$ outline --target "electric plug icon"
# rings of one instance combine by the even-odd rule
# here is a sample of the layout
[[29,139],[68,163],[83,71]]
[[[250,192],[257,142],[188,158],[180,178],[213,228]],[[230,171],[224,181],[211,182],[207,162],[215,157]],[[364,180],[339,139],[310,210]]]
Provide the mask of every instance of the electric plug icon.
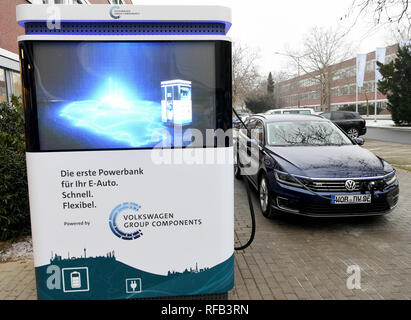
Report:
[[137,284],[135,280],[133,281],[131,281],[130,286],[132,290],[132,291],[136,291],[135,290],[137,286]]
[[141,286],[141,279],[139,278],[128,278],[130,279],[126,279],[126,293],[134,294],[135,293],[139,293],[142,291]]

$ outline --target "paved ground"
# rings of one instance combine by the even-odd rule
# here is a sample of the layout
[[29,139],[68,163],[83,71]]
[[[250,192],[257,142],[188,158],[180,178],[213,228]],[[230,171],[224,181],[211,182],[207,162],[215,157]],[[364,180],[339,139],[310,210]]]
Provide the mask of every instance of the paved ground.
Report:
[[[365,138],[365,142],[364,147],[368,149],[377,155],[381,157],[387,161],[391,164],[401,168],[411,170],[411,145],[407,144],[402,144],[380,141]],[[411,135],[410,137],[410,144],[411,142]]]
[[[411,205],[411,171],[398,169],[398,174],[401,186],[399,205],[393,212],[384,217],[367,219],[323,220],[302,219],[286,216],[271,220],[267,220],[262,216],[257,203],[257,195],[253,193],[254,206],[256,211],[257,231],[254,243],[244,251],[236,253],[235,276],[235,289],[229,293],[229,299],[411,299],[411,213],[408,209]],[[0,299],[36,299],[33,260],[27,259],[15,262],[0,263]],[[236,238],[246,243],[250,232],[250,221],[245,187],[241,181],[235,181]],[[392,160],[399,164],[408,164],[411,157],[411,146],[388,144],[367,140],[365,146],[388,160]],[[359,265],[361,289],[347,289],[347,266]]]
[[[262,216],[258,206],[256,193],[253,197],[256,210],[257,231],[255,240],[251,247],[236,254],[236,265],[235,269],[236,283],[235,289],[229,294],[230,299],[411,299],[411,213],[408,208],[411,204],[410,192],[411,184],[411,172],[399,169],[398,173],[401,186],[401,193],[398,207],[391,213],[383,217],[339,220],[314,220],[284,216],[270,221]],[[243,243],[248,239],[250,222],[244,182],[235,181],[236,215],[236,235]],[[349,276],[346,269],[352,265],[359,265],[361,280],[361,289],[347,289],[347,280]]]
[[372,139],[389,142],[405,144],[411,145],[411,130],[404,128],[383,128],[371,127],[367,127],[367,132],[365,136],[364,135],[365,139]]

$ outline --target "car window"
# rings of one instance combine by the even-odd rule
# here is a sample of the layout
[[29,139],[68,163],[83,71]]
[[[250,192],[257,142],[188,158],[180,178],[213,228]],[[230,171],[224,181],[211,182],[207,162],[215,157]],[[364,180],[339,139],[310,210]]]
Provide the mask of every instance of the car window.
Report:
[[257,131],[253,133],[258,135],[256,137],[260,144],[264,144],[264,126],[262,122],[260,121],[256,121],[255,128],[253,128]]
[[256,119],[250,119],[246,124],[246,126],[249,131],[247,131],[247,135],[250,139],[251,138],[251,134],[250,130],[251,132],[255,127],[256,123]]
[[346,119],[345,114],[344,112],[332,112],[332,120],[344,120]]
[[283,111],[283,114],[299,114],[300,113],[299,110],[287,110]]
[[250,130],[255,128],[256,120],[257,119],[250,119],[246,124],[247,128],[250,129]]
[[299,112],[300,114],[311,115],[311,112],[308,110],[300,110]]
[[281,114],[281,111],[275,111],[273,112],[271,113],[273,114]]
[[352,112],[349,112],[345,113],[345,118],[348,119],[356,119],[360,117],[359,114]]
[[327,119],[330,120],[331,116],[331,113],[329,112],[324,112],[326,113],[321,113],[321,117],[322,116]]

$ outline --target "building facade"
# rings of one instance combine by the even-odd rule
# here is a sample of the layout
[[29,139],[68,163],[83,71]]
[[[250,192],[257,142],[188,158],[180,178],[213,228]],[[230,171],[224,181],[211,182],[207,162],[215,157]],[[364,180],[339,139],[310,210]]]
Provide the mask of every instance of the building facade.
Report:
[[16,5],[25,4],[83,4],[87,5],[92,4],[132,4],[132,0],[0,0],[0,102],[10,101],[12,95],[21,96],[21,86],[19,60],[17,38],[24,33],[24,29],[17,24],[16,19]]
[[[330,66],[330,83],[325,102],[321,103],[321,90],[319,82],[315,77],[317,73],[310,73],[284,81],[277,83],[275,87],[275,94],[278,99],[278,103],[281,108],[294,107],[309,107],[313,108],[317,111],[328,110],[337,110],[342,107],[351,106],[355,109],[356,101],[356,57],[334,65]],[[376,54],[374,50],[366,55],[366,64],[363,88],[358,88],[358,104],[363,105],[367,103],[374,106],[375,100],[379,109],[385,109],[387,100],[385,96],[377,90],[377,101],[375,98],[375,64]],[[386,47],[386,64],[396,58],[395,57],[398,50],[398,44]]]

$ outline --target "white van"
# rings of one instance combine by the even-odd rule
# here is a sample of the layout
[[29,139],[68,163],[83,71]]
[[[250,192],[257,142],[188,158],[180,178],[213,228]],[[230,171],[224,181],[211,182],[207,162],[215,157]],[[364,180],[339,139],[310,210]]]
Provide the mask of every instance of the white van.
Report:
[[307,115],[316,114],[313,108],[286,108],[284,109],[275,109],[267,111],[266,114],[303,114]]

